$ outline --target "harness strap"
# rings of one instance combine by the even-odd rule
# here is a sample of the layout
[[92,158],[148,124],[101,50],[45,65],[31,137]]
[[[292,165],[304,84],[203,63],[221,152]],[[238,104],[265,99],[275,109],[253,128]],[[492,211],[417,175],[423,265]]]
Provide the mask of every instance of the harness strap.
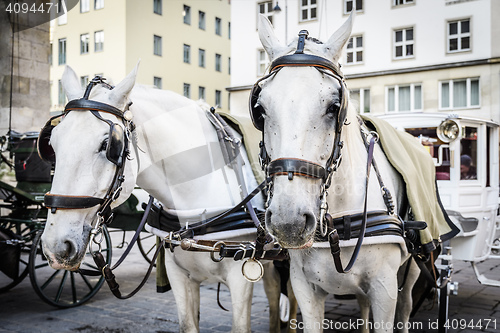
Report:
[[[334,262],[337,272],[342,273],[346,273],[351,270],[358,256],[365,235],[367,220],[367,207],[368,189],[370,173],[373,158],[375,139],[375,137],[371,137],[368,150],[368,155],[366,177],[364,205],[363,216],[360,228],[359,236],[354,250],[350,260],[346,267],[344,269],[340,256],[340,244],[339,246],[340,238],[336,228],[329,232],[328,238]],[[326,217],[329,221],[329,226],[333,228],[333,220],[330,214],[326,214]]]
[[278,175],[288,175],[290,180],[293,178],[293,175],[306,176],[323,179],[326,175],[326,171],[324,167],[316,163],[310,161],[294,158],[281,158],[273,160],[269,163],[268,168],[268,172],[269,176]]
[[71,209],[90,208],[103,203],[105,199],[95,197],[85,196],[56,195],[49,192],[47,192],[44,197],[44,203],[45,207],[50,208],[54,214],[55,209]]

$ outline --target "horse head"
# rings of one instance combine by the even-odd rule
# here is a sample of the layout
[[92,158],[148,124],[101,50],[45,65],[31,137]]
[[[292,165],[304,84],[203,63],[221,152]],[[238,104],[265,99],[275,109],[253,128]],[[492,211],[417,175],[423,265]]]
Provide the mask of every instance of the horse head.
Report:
[[49,211],[42,238],[44,252],[52,268],[74,270],[78,268],[85,254],[91,231],[96,225],[98,219],[108,218],[111,208],[123,203],[133,190],[137,174],[137,165],[127,160],[136,158],[132,144],[129,145],[131,126],[131,112],[126,110],[129,105],[128,96],[135,83],[137,67],[120,83],[114,88],[97,77],[91,82],[84,93],[79,78],[70,67],[66,67],[61,81],[69,100],[59,124],[53,127],[50,120],[41,132],[38,142],[42,158],[55,160],[55,168],[51,191],[45,197],[45,204]]
[[352,16],[324,43],[309,37],[307,31],[301,31],[298,38],[288,46],[281,44],[275,35],[271,23],[262,15],[259,24],[259,37],[271,61],[270,74],[257,82],[252,92],[250,103],[251,114],[255,126],[263,132],[264,161],[268,174],[272,179],[266,214],[266,226],[271,234],[276,237],[282,246],[289,248],[311,247],[320,215],[322,195],[340,158],[342,128],[346,117],[348,93],[338,63],[341,51],[350,36],[353,20]]

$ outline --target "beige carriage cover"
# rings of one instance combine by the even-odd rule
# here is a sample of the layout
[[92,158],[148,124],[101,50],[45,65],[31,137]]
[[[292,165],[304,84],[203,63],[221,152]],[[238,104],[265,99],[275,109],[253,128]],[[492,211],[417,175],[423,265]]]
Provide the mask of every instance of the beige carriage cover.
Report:
[[388,159],[393,166],[402,176],[406,184],[406,193],[414,216],[417,221],[425,221],[428,227],[420,232],[421,242],[426,250],[432,250],[434,242],[439,240],[444,241],[453,237],[458,233],[458,229],[451,221],[448,217],[441,204],[438,195],[435,176],[435,167],[429,152],[420,144],[419,140],[410,134],[402,131],[397,130],[385,120],[376,117],[365,115],[360,115],[367,125],[376,131],[380,138],[381,145]]

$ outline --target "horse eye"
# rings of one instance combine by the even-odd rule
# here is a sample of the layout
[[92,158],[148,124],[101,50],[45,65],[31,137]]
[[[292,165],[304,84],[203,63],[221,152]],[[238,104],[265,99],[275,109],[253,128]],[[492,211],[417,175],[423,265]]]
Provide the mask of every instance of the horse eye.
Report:
[[328,115],[334,115],[338,113],[340,109],[340,102],[337,101],[333,103],[327,108],[326,113]]
[[99,152],[105,151],[107,148],[108,143],[108,139],[105,139],[102,143],[99,149]]

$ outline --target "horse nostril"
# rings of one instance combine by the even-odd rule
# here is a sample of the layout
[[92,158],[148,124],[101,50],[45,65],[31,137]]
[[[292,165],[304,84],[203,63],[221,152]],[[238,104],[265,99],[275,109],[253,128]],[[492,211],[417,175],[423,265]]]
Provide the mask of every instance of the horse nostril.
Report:
[[316,228],[316,219],[314,214],[310,212],[308,212],[304,214],[305,220],[304,230],[306,233],[310,233],[314,231]]
[[63,247],[64,245],[63,249],[62,256],[66,258],[72,258],[76,253],[76,248],[72,242],[70,241],[65,241]]

